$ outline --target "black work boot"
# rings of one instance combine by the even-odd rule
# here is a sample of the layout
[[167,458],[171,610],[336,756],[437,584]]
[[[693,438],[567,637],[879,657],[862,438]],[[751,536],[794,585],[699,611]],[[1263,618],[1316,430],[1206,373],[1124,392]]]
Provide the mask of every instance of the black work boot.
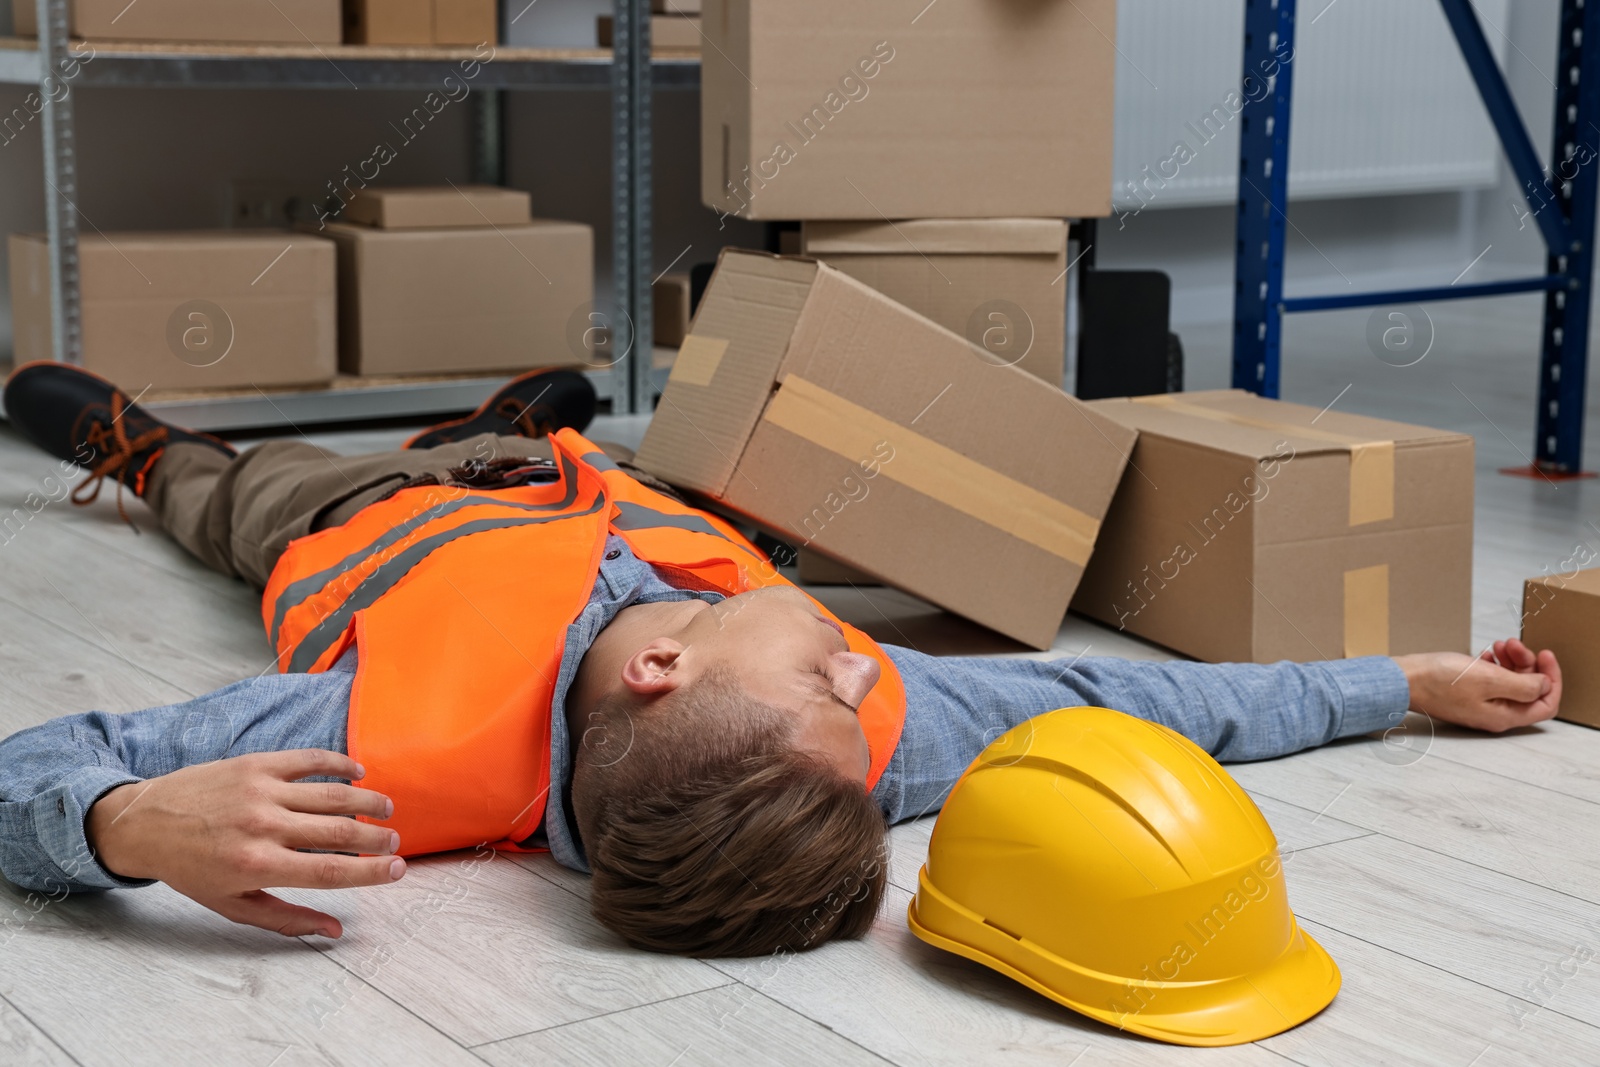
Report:
[[126,393],[99,376],[62,362],[38,361],[16,368],[4,387],[4,409],[13,426],[31,442],[58,459],[74,462],[89,471],[89,476],[72,492],[73,503],[86,505],[96,500],[107,476],[118,482],[118,513],[127,521],[121,495],[123,485],[142,498],[151,472],[168,444],[195,443],[216,449],[231,457],[237,450],[220,439],[163,422],[135,404]]
[[596,405],[596,392],[584,373],[565,368],[546,368],[528,372],[509,381],[470,415],[427,428],[409,439],[402,447],[409,449],[425,449],[459,441],[484,433],[540,439],[556,429],[567,428],[582,432],[592,420]]

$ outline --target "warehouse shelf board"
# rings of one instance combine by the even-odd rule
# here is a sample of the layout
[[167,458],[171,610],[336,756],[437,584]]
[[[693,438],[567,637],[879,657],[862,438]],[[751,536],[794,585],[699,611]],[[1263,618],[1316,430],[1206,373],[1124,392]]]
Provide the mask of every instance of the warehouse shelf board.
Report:
[[[462,71],[462,63],[479,63],[470,83],[477,88],[527,90],[611,87],[613,57],[611,49],[567,49],[496,46],[490,59],[478,47],[409,47],[350,45],[269,45],[173,42],[73,41],[74,54],[84,56],[70,82],[73,87],[202,87],[347,89],[364,88],[438,88],[445,76]],[[0,36],[0,84],[41,84],[43,69],[36,39]],[[661,49],[652,56],[652,86],[657,89],[693,89],[699,85],[700,63],[693,51]]]
[[[483,403],[509,376],[503,372],[486,375],[455,374],[363,377],[342,374],[331,383],[295,387],[279,386],[202,390],[150,390],[139,395],[139,405],[162,418],[188,428],[210,432],[232,432],[278,427],[306,427],[335,423],[393,418],[442,416],[469,411]],[[652,374],[657,392],[663,388],[676,350],[656,348]],[[587,372],[600,398],[612,395],[612,370],[604,368]],[[10,365],[0,361],[0,377],[9,374]]]

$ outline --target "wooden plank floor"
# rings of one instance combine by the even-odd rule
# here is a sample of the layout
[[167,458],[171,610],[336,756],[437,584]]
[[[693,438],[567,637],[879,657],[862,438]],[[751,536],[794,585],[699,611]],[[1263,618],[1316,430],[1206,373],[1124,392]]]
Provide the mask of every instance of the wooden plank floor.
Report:
[[[347,925],[343,941],[291,940],[229,924],[163,887],[35,907],[0,882],[0,1063],[59,1065],[588,1064],[972,1064],[1421,1064],[1463,1067],[1600,1061],[1600,733],[1560,722],[1497,740],[1416,721],[1403,748],[1370,738],[1235,770],[1281,837],[1291,898],[1303,923],[1341,963],[1345,987],[1330,1009],[1295,1030],[1241,1049],[1187,1050],[1129,1037],[1081,1019],[994,973],[920,944],[903,921],[933,820],[895,828],[888,901],[867,939],[781,960],[695,961],[637,954],[621,947],[587,916],[585,879],[542,857],[450,855],[419,861],[399,886],[319,896]],[[139,536],[121,524],[109,499],[82,510],[62,501],[55,464],[0,428],[0,521],[20,507],[28,517],[0,534],[0,732],[89,707],[124,711],[181,699],[270,668],[254,597],[243,585],[206,573],[163,538],[135,502]],[[1512,300],[1479,314],[1438,315],[1439,349],[1416,368],[1387,368],[1365,350],[1365,311],[1293,320],[1284,377],[1290,399],[1468,430],[1479,439],[1474,641],[1512,633],[1520,578],[1558,567],[1578,544],[1600,545],[1600,485],[1503,478],[1495,468],[1523,463],[1532,426],[1532,314]],[[842,587],[817,593],[879,638],[938,652],[1018,653],[1006,642],[891,591]],[[1168,652],[1070,617],[1054,652],[1168,659]],[[319,434],[318,440],[349,452],[393,447],[405,431]],[[637,441],[637,419],[603,422],[592,435]],[[1220,384],[1216,359],[1197,365],[1190,387]],[[1197,331],[1190,352],[1223,340]],[[26,505],[31,491],[47,501],[36,514]]]

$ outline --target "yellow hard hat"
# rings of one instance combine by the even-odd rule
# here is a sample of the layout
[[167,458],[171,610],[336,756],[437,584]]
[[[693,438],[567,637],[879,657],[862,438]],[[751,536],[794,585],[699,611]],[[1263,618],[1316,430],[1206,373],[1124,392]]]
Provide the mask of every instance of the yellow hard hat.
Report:
[[1275,836],[1255,804],[1215,760],[1186,738],[1160,725],[1103,708],[1072,708],[1041,715],[997,738],[962,775],[939,816],[909,915],[910,928],[921,940],[984,964],[1089,1017],[1145,1036],[1184,1045],[1215,1046],[1252,1042],[1294,1027],[1330,1004],[1340,987],[1340,971],[1325,950],[1300,929],[1289,906]]

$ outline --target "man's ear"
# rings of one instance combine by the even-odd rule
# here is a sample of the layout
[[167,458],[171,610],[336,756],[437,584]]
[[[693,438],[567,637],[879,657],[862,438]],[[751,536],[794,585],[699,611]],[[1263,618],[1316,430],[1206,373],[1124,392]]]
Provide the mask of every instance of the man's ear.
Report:
[[621,674],[623,684],[633,694],[647,697],[664,695],[674,690],[685,681],[682,674],[677,668],[685,646],[670,638],[658,637],[639,649],[624,663]]

